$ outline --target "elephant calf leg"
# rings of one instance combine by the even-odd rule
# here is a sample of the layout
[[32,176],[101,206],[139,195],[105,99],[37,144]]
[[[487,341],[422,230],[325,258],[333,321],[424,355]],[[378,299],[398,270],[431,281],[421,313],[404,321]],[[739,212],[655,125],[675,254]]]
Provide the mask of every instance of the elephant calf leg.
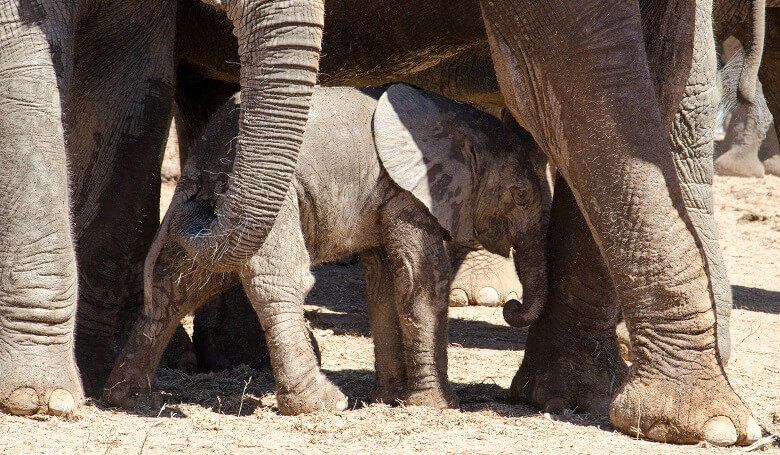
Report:
[[389,404],[395,404],[404,399],[407,382],[403,340],[400,323],[394,300],[395,293],[389,260],[383,248],[360,253],[360,260],[365,270],[366,280],[366,290],[372,337],[374,342],[375,362],[375,383],[371,393],[371,401]]
[[[234,276],[218,275],[198,269],[192,270],[193,264],[177,243],[169,242],[162,247],[156,257],[147,261],[147,268],[151,270],[153,275],[151,286],[147,282],[147,295],[142,315],[135,323],[107,381],[102,397],[108,402],[121,407],[157,407],[161,404],[159,396],[155,392],[155,373],[168,344],[180,326],[181,319],[214,295],[236,281]],[[155,255],[154,245],[150,254]],[[166,229],[165,223],[160,231]]]
[[310,260],[300,227],[300,218],[297,213],[297,201],[293,202],[294,196],[290,194],[263,246],[240,272],[243,286],[256,311],[265,335],[275,379],[278,409],[282,414],[295,415],[323,410],[344,410],[347,406],[347,397],[322,374],[305,324],[303,302],[314,280],[310,270]]
[[440,226],[432,218],[420,217],[420,213],[426,213],[418,201],[400,197],[387,206],[382,218],[385,244],[392,269],[395,294],[395,306],[403,340],[407,385],[407,391],[403,401],[407,404],[443,408],[459,406],[458,399],[447,378],[448,310],[447,293],[452,273]]

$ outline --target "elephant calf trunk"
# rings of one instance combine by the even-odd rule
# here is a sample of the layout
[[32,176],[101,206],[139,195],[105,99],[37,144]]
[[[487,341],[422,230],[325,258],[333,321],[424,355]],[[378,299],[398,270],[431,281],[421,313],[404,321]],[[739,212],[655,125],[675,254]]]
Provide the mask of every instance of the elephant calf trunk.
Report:
[[513,299],[506,302],[503,309],[503,317],[510,326],[517,327],[526,327],[533,323],[541,314],[547,299],[547,273],[546,258],[543,243],[529,248],[516,249],[516,258],[519,278],[523,286],[523,302]]

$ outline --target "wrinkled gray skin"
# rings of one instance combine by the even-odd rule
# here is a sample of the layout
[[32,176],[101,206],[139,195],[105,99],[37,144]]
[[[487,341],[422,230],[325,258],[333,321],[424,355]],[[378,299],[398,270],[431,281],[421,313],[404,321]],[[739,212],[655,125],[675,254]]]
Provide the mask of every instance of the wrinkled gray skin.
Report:
[[0,242],[0,266],[4,278],[0,282],[2,348],[0,352],[0,410],[16,414],[46,413],[67,415],[84,399],[79,369],[88,390],[102,371],[107,374],[114,357],[115,334],[114,323],[121,301],[139,301],[142,295],[142,263],[159,221],[155,200],[159,198],[159,165],[170,112],[174,72],[172,62],[175,4],[170,1],[21,0],[2,3],[0,14],[0,88],[0,158],[3,163]]
[[[715,71],[711,2],[687,0],[679,2],[590,0],[580,9],[558,0],[541,9],[538,2],[456,0],[441,2],[327,0],[328,15],[321,0],[210,0],[223,22],[195,21],[189,38],[175,41],[210,55],[200,68],[210,81],[241,83],[244,105],[233,184],[216,213],[194,204],[182,204],[172,223],[191,255],[215,270],[232,266],[258,250],[271,228],[287,192],[303,136],[311,92],[319,69],[322,83],[376,84],[413,76],[488,40],[501,92],[511,115],[531,133],[561,173],[553,205],[550,236],[582,240],[554,251],[568,258],[578,249],[589,253],[587,271],[550,267],[551,281],[568,285],[550,290],[546,313],[530,328],[528,346],[514,392],[540,407],[552,402],[587,412],[614,395],[609,414],[615,428],[631,434],[639,421],[641,433],[651,439],[682,442],[749,443],[758,427],[724,375],[713,307],[724,299],[710,191]],[[87,341],[111,338],[116,307],[124,300],[137,301],[140,273],[136,256],[143,257],[156,223],[156,171],[170,115],[173,60],[172,1],[70,2],[65,9],[55,0],[25,0],[6,7],[0,44],[12,69],[3,74],[3,86],[16,88],[3,96],[3,159],[8,159],[1,245],[13,279],[2,282],[7,320],[24,321],[22,335],[4,344],[0,400],[19,391],[27,408],[46,410],[52,391],[63,388],[79,402],[80,389],[70,353],[77,278],[71,225],[85,236],[77,240],[98,271],[79,265],[79,342],[89,346],[111,346]],[[618,353],[613,339],[619,305],[626,316],[637,359],[627,376],[615,369]],[[73,223],[67,205],[65,124],[68,130],[73,201],[104,201],[99,207],[75,202]],[[758,66],[761,38],[748,51],[749,73]],[[742,77],[741,97],[751,101],[753,77]],[[203,124],[190,107],[182,126]],[[14,260],[23,246],[36,264]],[[596,275],[595,283],[614,283],[614,289],[584,286]],[[186,16],[193,0],[180,0],[178,11]],[[51,317],[43,326],[38,309],[42,302]],[[555,210],[556,205],[583,213],[579,223],[576,213]],[[83,358],[104,365],[103,355]],[[451,81],[453,87],[485,87]],[[207,118],[216,107],[199,111]],[[203,104],[212,100],[204,89]],[[757,39],[762,28],[751,27]]]
[[[765,97],[766,103],[758,103],[757,108],[740,104],[735,106],[725,132],[725,139],[716,144],[715,172],[725,175],[760,177],[765,174],[780,175],[780,146],[777,141],[780,131],[780,1],[768,0],[766,12],[766,34],[764,52],[758,74],[759,97]],[[716,39],[723,41],[723,52],[725,60],[729,60],[739,43],[750,42],[749,12],[750,4],[747,0],[725,0],[715,4],[714,19]]]
[[503,128],[499,120],[471,107],[407,85],[391,85],[377,101],[372,95],[353,88],[319,88],[315,92],[299,164],[279,217],[264,246],[233,271],[218,275],[194,264],[181,249],[177,232],[171,228],[171,216],[180,204],[195,200],[207,207],[213,207],[228,189],[227,176],[234,162],[239,106],[237,96],[218,111],[194,146],[165,219],[147,261],[149,301],[111,375],[105,398],[116,405],[147,404],[159,355],[178,319],[239,279],[255,309],[266,336],[275,378],[278,406],[282,414],[297,414],[323,409],[345,410],[348,400],[320,371],[304,325],[303,301],[313,282],[310,266],[358,251],[366,274],[371,329],[375,346],[376,381],[371,398],[375,401],[446,407],[457,407],[458,400],[447,380],[447,297],[452,273],[444,244],[447,239],[463,244],[480,243],[494,253],[508,256],[513,247],[523,260],[519,269],[526,296],[515,317],[530,323],[541,313],[547,289],[541,188],[526,150],[537,145]]

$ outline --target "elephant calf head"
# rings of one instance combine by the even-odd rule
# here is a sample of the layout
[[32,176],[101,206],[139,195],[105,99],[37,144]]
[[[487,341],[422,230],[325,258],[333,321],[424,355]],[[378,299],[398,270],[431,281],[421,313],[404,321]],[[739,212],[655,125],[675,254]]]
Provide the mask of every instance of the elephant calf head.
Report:
[[481,244],[491,252],[508,256],[513,247],[518,258],[518,273],[524,287],[524,303],[509,302],[504,311],[508,323],[517,326],[526,326],[538,317],[545,303],[547,291],[543,194],[543,184],[535,172],[530,157],[531,153],[538,153],[538,146],[529,135],[521,135],[504,127],[498,119],[468,105],[399,83],[388,89],[379,100],[374,116],[374,138],[379,158],[390,176],[400,187],[410,192],[425,205],[441,226],[449,232],[452,240],[465,245]]

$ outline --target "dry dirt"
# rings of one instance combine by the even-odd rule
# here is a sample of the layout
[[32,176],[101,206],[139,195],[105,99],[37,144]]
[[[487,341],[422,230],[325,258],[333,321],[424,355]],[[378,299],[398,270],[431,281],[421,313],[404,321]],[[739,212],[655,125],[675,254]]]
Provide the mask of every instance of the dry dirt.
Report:
[[[368,332],[360,265],[318,267],[318,281],[305,307],[322,352],[322,368],[350,398],[350,411],[291,417],[281,416],[275,411],[272,377],[265,373],[242,368],[227,373],[187,376],[171,371],[160,371],[158,382],[169,404],[151,413],[133,413],[90,401],[72,421],[49,417],[22,418],[0,415],[0,448],[3,453],[231,453],[509,453],[640,453],[645,454],[690,453],[735,453],[743,450],[677,446],[643,441],[613,431],[607,418],[575,415],[545,416],[532,408],[507,402],[507,388],[523,356],[526,331],[509,327],[503,322],[500,310],[481,307],[453,308],[451,312],[450,378],[461,397],[461,410],[443,410],[365,405],[372,381],[372,345]],[[732,320],[733,354],[727,370],[735,389],[747,402],[767,434],[780,433],[780,178],[748,179],[717,177],[715,185],[717,212],[724,253],[734,290],[735,309]],[[780,453],[780,441],[763,447],[769,453]],[[163,193],[171,197],[171,181]]]

